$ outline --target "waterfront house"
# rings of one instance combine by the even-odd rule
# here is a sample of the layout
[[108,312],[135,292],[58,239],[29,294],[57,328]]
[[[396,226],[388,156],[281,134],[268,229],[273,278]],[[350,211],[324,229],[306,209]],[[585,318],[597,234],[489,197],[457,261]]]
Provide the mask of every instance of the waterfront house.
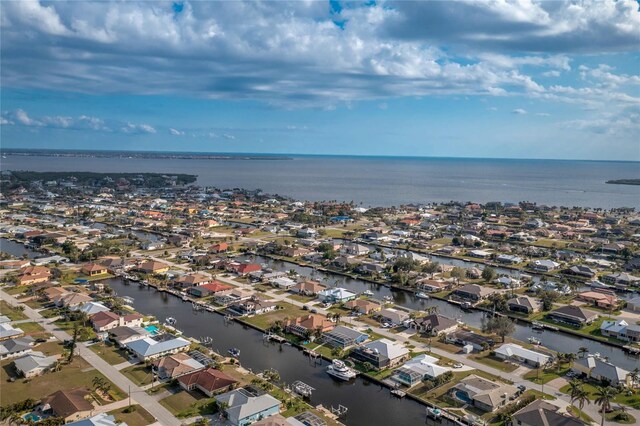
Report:
[[87,316],[91,316],[100,312],[110,311],[111,310],[100,302],[89,301],[84,303],[80,305],[73,306],[70,310],[72,311],[81,312],[87,315]]
[[424,317],[414,319],[409,326],[417,328],[421,332],[431,336],[436,336],[442,333],[448,334],[456,330],[459,325],[458,321],[440,314],[431,314]]
[[123,426],[127,424],[116,421],[116,417],[103,412],[93,416],[81,420],[75,421],[71,423],[67,423],[67,426],[119,426],[117,425]]
[[390,379],[408,387],[412,387],[420,383],[424,380],[435,378],[450,370],[437,364],[438,360],[437,358],[425,354],[421,354],[404,363],[402,366],[395,370]]
[[566,274],[590,279],[595,277],[598,272],[593,269],[584,265],[574,265],[564,271]]
[[407,320],[409,319],[409,313],[398,309],[392,308],[385,308],[378,312],[377,315],[382,321],[390,324],[396,326],[403,324]]
[[326,286],[323,285],[316,281],[307,280],[297,284],[290,288],[290,291],[294,293],[303,295],[308,296],[316,296],[320,291],[326,290]]
[[233,289],[227,290],[217,292],[214,297],[215,302],[219,304],[224,306],[228,305],[232,303],[236,303],[241,301],[250,299],[254,295],[251,291],[240,288],[234,287]]
[[507,302],[508,311],[526,314],[531,314],[540,311],[542,305],[540,301],[532,297],[528,296],[520,296],[509,299]]
[[528,405],[517,411],[511,416],[512,420],[512,425],[523,426],[588,426],[589,424],[584,422],[578,418],[570,415],[563,414],[559,412],[559,407],[551,404],[541,399],[536,399]]
[[417,288],[420,290],[428,292],[439,292],[447,290],[450,288],[451,284],[448,282],[440,280],[427,279],[423,279],[416,282]]
[[618,289],[625,289],[629,286],[636,285],[640,285],[640,278],[632,275],[625,272],[620,272],[616,273],[613,273],[602,276],[601,279],[604,283],[615,285]]
[[626,308],[631,311],[634,312],[640,312],[640,296],[631,299],[627,301]]
[[211,277],[200,273],[188,273],[190,274],[185,274],[177,278],[173,281],[173,287],[180,289],[188,289],[192,287],[204,285],[209,283],[212,281]]
[[491,412],[498,408],[508,404],[509,400],[509,396],[515,394],[517,390],[514,386],[501,383],[494,382],[473,374],[462,379],[451,389],[450,393],[453,398],[487,412]]
[[599,291],[586,291],[582,292],[577,295],[577,300],[583,301],[589,304],[600,308],[607,309],[616,309],[620,303],[618,299],[615,294],[611,291],[607,291],[603,289],[599,289]]
[[287,277],[279,277],[271,280],[270,279],[270,284],[275,287],[278,288],[288,290],[293,287],[297,284],[296,281],[293,280]]
[[511,277],[506,276],[502,276],[495,280],[495,283],[506,289],[515,289],[520,287],[521,285],[521,281]]
[[109,311],[104,311],[92,315],[90,319],[94,330],[101,332],[124,326],[129,327],[140,327],[144,317],[138,313],[133,313],[122,316]]
[[321,315],[315,314],[311,314],[293,319],[292,319],[284,323],[284,327],[286,332],[290,333],[302,338],[307,338],[309,334],[319,330],[323,333],[333,330],[336,326],[334,322]]
[[190,295],[197,297],[206,297],[211,295],[215,295],[221,292],[233,289],[234,287],[230,285],[222,283],[218,281],[214,281],[209,283],[189,288],[187,291]]
[[517,264],[523,262],[523,260],[521,257],[513,255],[501,254],[496,257],[496,262],[504,264],[512,265]]
[[20,269],[28,267],[30,264],[30,260],[16,260],[10,259],[8,260],[1,260],[0,263],[0,269]]
[[130,342],[125,345],[128,350],[130,350],[140,361],[154,360],[163,356],[180,352],[186,350],[190,347],[191,343],[187,340],[183,338],[170,335],[160,335],[162,336],[146,337]]
[[640,325],[634,324],[630,324],[624,320],[606,320],[602,322],[600,329],[602,336],[611,337],[630,342],[640,342]]
[[166,272],[170,269],[169,265],[161,262],[155,261],[148,261],[144,262],[137,267],[136,270],[148,274],[162,274]]
[[34,339],[28,335],[23,337],[13,338],[0,342],[0,360],[8,359],[25,355],[32,352],[32,346],[34,343]]
[[468,252],[468,256],[480,259],[487,259],[491,257],[492,253],[491,251],[485,250],[472,250]]
[[460,330],[455,331],[445,335],[445,342],[461,346],[471,346],[475,350],[480,351],[491,348],[495,345],[495,341],[491,338],[472,331]]
[[494,350],[495,356],[500,359],[517,362],[532,366],[537,368],[548,363],[553,358],[549,355],[545,354],[525,348],[517,344],[509,343],[505,343]]
[[41,401],[43,412],[51,411],[54,416],[63,418],[67,422],[76,420],[90,416],[95,407],[89,401],[90,393],[87,389],[80,388],[68,390],[60,390],[48,396]]
[[16,371],[28,379],[40,375],[49,370],[57,364],[58,358],[57,356],[47,356],[40,352],[33,351],[25,355],[14,360],[14,364]]
[[337,303],[343,303],[347,302],[356,298],[356,294],[344,288],[337,287],[319,291],[318,296],[321,302],[334,304]]
[[322,338],[323,342],[332,347],[336,347],[344,349],[354,345],[362,343],[368,339],[368,335],[354,329],[339,325],[334,328],[333,330],[323,333]]
[[224,409],[228,422],[234,426],[246,426],[271,415],[279,413],[281,405],[281,402],[267,393],[259,395],[244,388],[234,390],[215,396],[216,402],[225,404],[226,408]]
[[121,347],[125,347],[129,343],[150,336],[150,332],[145,329],[141,327],[134,327],[120,326],[109,330],[108,333],[110,339],[114,341],[117,345]]
[[494,292],[494,290],[474,284],[466,284],[461,287],[456,289],[453,293],[453,295],[459,298],[470,301],[477,302],[484,299]]
[[219,392],[231,390],[232,388],[237,382],[236,380],[219,370],[210,367],[206,369],[201,369],[181,375],[177,380],[180,386],[187,391],[198,389],[208,397],[212,397]]
[[56,306],[63,307],[72,308],[94,300],[89,296],[82,293],[76,293],[73,292],[69,293],[65,293],[55,300]]
[[551,320],[564,323],[575,326],[582,326],[590,323],[597,319],[599,315],[598,313],[575,305],[568,305],[557,308],[546,315]]
[[376,312],[380,311],[382,308],[381,304],[372,300],[366,299],[354,299],[345,303],[344,307],[358,313],[367,315]]
[[104,266],[100,264],[96,263],[88,263],[90,264],[86,264],[82,267],[80,272],[85,275],[91,277],[99,275],[107,274],[108,273],[108,269]]
[[369,342],[354,348],[349,355],[353,359],[363,363],[367,362],[371,364],[377,369],[392,368],[405,361],[409,356],[409,350],[401,344],[395,342],[385,338],[375,341]]
[[560,264],[551,260],[545,259],[541,259],[528,263],[528,267],[534,271],[546,273],[558,268]]
[[158,376],[161,380],[168,379],[172,379],[204,369],[205,366],[185,353],[178,353],[166,356],[154,361],[153,366],[156,371]]
[[230,304],[227,309],[231,313],[239,316],[256,315],[267,313],[276,310],[278,307],[276,303],[270,301],[260,300],[256,298],[251,298],[251,299],[238,302]]
[[630,382],[629,371],[620,368],[611,363],[593,355],[589,355],[584,358],[579,358],[575,360],[572,366],[572,370],[577,373],[594,380],[608,382],[613,386],[620,384],[627,386]]
[[260,265],[256,263],[242,263],[232,262],[227,265],[227,270],[236,274],[240,276],[244,276],[249,274],[253,272],[259,271],[262,269]]
[[222,243],[213,244],[213,245],[209,247],[209,253],[217,254],[218,253],[226,252],[229,248],[228,244],[225,242],[220,242]]
[[344,245],[343,250],[346,254],[357,256],[363,256],[367,254],[371,251],[368,247],[360,244],[354,243],[349,243]]

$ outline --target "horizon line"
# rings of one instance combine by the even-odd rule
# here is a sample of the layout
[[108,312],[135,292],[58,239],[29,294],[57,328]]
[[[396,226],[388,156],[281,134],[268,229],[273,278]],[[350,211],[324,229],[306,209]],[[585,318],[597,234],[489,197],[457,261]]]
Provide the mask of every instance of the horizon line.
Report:
[[640,160],[610,160],[563,158],[537,158],[515,157],[482,157],[448,156],[408,155],[378,154],[316,154],[294,153],[252,152],[196,151],[182,151],[178,150],[162,151],[158,150],[104,149],[51,148],[22,148],[0,147],[0,152],[43,152],[98,153],[128,153],[153,154],[180,154],[203,155],[254,156],[281,156],[304,157],[345,157],[368,158],[386,158],[409,159],[441,159],[464,160],[513,160],[536,161],[565,161],[590,162],[640,163]]

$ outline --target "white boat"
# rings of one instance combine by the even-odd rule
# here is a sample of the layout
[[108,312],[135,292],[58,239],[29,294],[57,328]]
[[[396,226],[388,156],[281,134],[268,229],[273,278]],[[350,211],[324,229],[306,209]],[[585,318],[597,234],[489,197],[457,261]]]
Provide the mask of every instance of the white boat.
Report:
[[240,355],[240,350],[236,348],[232,348],[228,350],[228,353],[233,357],[238,358]]
[[356,377],[357,373],[352,369],[347,366],[343,361],[337,360],[333,360],[332,364],[328,366],[326,371],[330,375],[341,380],[347,381]]
[[165,319],[165,323],[172,326],[176,324],[177,322],[178,321],[174,318],[172,317],[168,317]]
[[535,337],[529,337],[528,340],[528,342],[535,345],[539,345],[541,344],[540,340]]
[[427,294],[423,292],[418,292],[417,294],[416,292],[416,297],[422,299],[430,299],[430,296]]
[[366,296],[373,296],[374,294],[371,290],[367,290],[362,293],[362,294]]
[[390,296],[384,296],[383,299],[385,302],[392,302],[393,300],[394,299]]

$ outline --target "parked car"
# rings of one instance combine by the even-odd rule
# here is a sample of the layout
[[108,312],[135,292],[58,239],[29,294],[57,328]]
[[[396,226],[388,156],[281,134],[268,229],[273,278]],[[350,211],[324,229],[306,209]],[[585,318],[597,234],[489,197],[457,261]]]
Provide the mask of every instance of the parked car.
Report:
[[455,363],[453,366],[453,368],[462,368],[463,366],[463,364],[461,363]]

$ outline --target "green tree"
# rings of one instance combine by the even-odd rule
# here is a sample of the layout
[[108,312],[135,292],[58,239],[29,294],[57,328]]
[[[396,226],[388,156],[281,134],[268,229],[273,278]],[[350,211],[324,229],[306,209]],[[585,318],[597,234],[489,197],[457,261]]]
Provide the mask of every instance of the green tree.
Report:
[[494,277],[495,279],[496,274],[495,270],[492,268],[488,266],[484,268],[482,272],[481,277],[487,282],[493,281]]
[[505,337],[511,334],[515,331],[515,326],[513,321],[507,317],[503,316],[494,316],[487,321],[482,330],[489,333],[493,333],[501,337],[503,343],[505,341]]
[[609,386],[605,387],[600,386],[596,388],[595,397],[595,404],[601,407],[601,426],[603,426],[605,421],[606,413],[610,411],[611,405],[611,401],[616,397],[617,391],[613,388]]

